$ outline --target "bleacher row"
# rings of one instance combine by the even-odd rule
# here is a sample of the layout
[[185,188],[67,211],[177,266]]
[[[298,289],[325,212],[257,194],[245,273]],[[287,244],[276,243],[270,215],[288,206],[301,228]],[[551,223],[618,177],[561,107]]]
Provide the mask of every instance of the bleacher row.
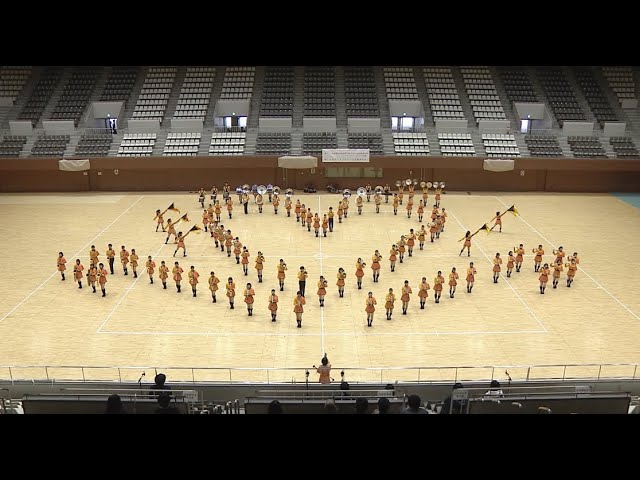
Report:
[[7,98],[14,104],[17,98],[32,75],[32,66],[2,66],[0,69],[0,97]]
[[198,119],[205,120],[210,100],[211,92],[216,73],[215,67],[187,67],[187,71],[183,82],[174,114],[174,118],[179,119]]
[[[164,118],[169,96],[173,87],[177,71],[177,67],[150,67],[147,72],[141,92],[138,98],[132,116],[133,120],[139,119],[150,120],[157,119],[161,124]],[[146,155],[146,151],[142,155]]]

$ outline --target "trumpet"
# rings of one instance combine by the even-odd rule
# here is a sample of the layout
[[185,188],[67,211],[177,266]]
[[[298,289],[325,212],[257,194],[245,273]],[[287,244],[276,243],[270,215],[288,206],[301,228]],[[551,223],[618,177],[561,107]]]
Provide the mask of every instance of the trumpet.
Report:
[[288,188],[285,192],[285,196],[288,198],[291,198],[293,195],[293,190],[292,188]]
[[359,187],[356,192],[358,196],[363,197],[366,195],[366,189],[363,187]]
[[257,188],[257,190],[258,194],[263,195],[268,191],[266,186],[264,185],[259,185]]

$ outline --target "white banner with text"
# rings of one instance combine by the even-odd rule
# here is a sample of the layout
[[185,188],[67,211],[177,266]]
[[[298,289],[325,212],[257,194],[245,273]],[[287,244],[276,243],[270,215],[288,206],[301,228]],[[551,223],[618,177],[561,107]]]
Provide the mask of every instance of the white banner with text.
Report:
[[333,162],[345,162],[343,163],[355,162],[368,163],[370,160],[370,149],[322,149],[322,163]]

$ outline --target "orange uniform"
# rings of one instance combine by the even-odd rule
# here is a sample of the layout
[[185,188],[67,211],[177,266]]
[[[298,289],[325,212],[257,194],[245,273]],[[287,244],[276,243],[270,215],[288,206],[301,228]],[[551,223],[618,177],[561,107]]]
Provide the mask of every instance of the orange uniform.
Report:
[[57,260],[57,265],[58,271],[63,272],[66,270],[66,266],[67,260],[63,257],[58,257]]
[[103,286],[107,281],[108,271],[104,268],[101,269],[98,269],[98,281],[101,286]]
[[295,297],[293,300],[294,309],[293,310],[294,313],[303,313],[304,310],[303,307],[306,303],[306,301],[304,297]]
[[401,301],[404,302],[409,302],[410,300],[410,295],[412,292],[412,290],[410,286],[403,286],[401,292],[402,290]]
[[182,274],[184,270],[179,266],[174,266],[172,270],[173,278],[174,281],[178,282],[182,280],[181,274]]
[[161,280],[165,281],[168,277],[169,268],[165,265],[161,265],[159,268],[159,276]]
[[467,270],[466,281],[471,283],[475,281],[475,275],[477,272],[478,271],[474,268],[476,267],[468,267]]
[[199,274],[196,270],[192,271],[190,270],[188,274],[189,279],[189,283],[193,286],[196,286],[198,283]]
[[455,286],[457,285],[457,281],[459,278],[459,274],[456,272],[451,272],[449,275],[449,286]]
[[500,272],[501,270],[502,258],[498,257],[494,257],[493,260],[493,264],[494,264],[493,268],[493,272]]
[[76,280],[76,281],[80,281],[82,279],[84,267],[82,264],[75,264],[74,267],[74,276]]
[[388,293],[385,297],[385,309],[390,310],[394,309],[394,303],[396,299],[395,294],[391,293]]
[[419,298],[427,298],[428,296],[428,290],[430,289],[430,285],[426,282],[421,282],[419,285],[419,289],[418,294]]
[[254,303],[255,290],[253,288],[249,288],[244,290],[244,301],[249,305]]
[[443,276],[441,275],[437,276],[436,276],[434,280],[434,291],[438,292],[442,291],[444,282],[445,281]]
[[215,293],[218,289],[219,288],[218,285],[220,281],[216,276],[210,276],[208,281],[209,287],[210,290]]
[[345,285],[346,273],[338,273],[337,276],[337,280],[336,285],[340,287],[344,287]]
[[365,311],[370,314],[375,312],[375,306],[377,303],[376,299],[373,297],[369,298],[368,296],[365,303]]
[[148,274],[151,275],[154,273],[156,266],[155,262],[152,260],[148,260],[146,263],[146,269]]
[[226,296],[230,298],[236,297],[235,296],[235,284],[233,281],[230,285],[228,282],[225,284],[226,292]]

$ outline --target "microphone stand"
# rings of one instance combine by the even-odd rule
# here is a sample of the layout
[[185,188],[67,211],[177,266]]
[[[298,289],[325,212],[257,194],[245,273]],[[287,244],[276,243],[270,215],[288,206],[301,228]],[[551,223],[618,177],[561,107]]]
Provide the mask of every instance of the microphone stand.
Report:
[[512,380],[507,370],[505,370],[505,375],[507,376],[508,380],[508,388],[510,394],[510,388]]
[[143,371],[141,376],[140,377],[138,381],[139,389],[142,389],[141,384],[142,378],[146,375],[144,371]]

